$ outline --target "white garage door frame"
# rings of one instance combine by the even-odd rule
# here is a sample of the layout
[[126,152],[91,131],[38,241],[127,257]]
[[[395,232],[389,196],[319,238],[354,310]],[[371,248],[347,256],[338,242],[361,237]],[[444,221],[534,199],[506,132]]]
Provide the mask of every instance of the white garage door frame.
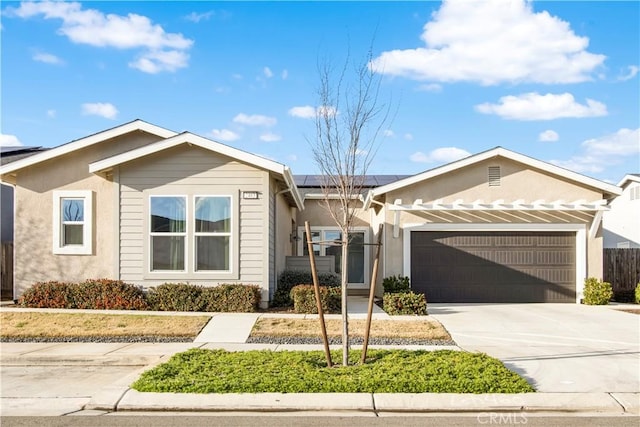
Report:
[[533,232],[549,232],[553,231],[562,232],[574,232],[576,235],[576,276],[575,280],[576,298],[576,302],[578,305],[583,297],[584,280],[587,273],[587,226],[584,224],[444,224],[440,223],[436,224],[429,224],[411,223],[403,225],[403,275],[411,278],[411,232],[416,231],[429,231],[450,232],[473,231],[509,231],[516,232],[520,231]]

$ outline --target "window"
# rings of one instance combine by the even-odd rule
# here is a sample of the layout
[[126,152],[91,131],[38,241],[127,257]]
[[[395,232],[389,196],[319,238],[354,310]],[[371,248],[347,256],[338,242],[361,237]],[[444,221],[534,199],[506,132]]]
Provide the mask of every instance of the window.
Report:
[[[368,263],[368,247],[365,243],[367,234],[365,230],[353,230],[350,234],[350,241],[348,247],[348,282],[355,287],[362,286],[366,286],[366,271]],[[341,242],[342,234],[340,230],[334,229],[312,229],[311,233],[312,241],[321,241],[325,244],[313,244],[313,251],[316,256],[328,256],[333,255],[335,258],[335,269],[336,273],[340,274],[341,270],[342,247],[338,244],[332,246],[329,241]],[[302,230],[302,239],[298,242],[301,246],[301,251],[304,256],[309,254],[306,242],[306,232]]]
[[149,220],[150,228],[149,232],[150,240],[149,260],[151,272],[173,272],[177,273],[212,272],[231,273],[232,205],[231,196],[161,196],[151,195],[150,200]]
[[151,196],[150,201],[150,247],[151,271],[185,271],[186,220],[186,196]]
[[195,271],[230,271],[231,211],[231,197],[218,197],[202,196],[195,198]]
[[636,185],[636,186],[630,188],[630,193],[629,191],[630,199],[631,201],[636,200],[640,200],[640,185]]
[[92,227],[93,218],[92,216],[93,194],[91,191],[55,191],[53,194],[53,253],[64,255],[88,255],[92,254],[92,236],[93,232]]

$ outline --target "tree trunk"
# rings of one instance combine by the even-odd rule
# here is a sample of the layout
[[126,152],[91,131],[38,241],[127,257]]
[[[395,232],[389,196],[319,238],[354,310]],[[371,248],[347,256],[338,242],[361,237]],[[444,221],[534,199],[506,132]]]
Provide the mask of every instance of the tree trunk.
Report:
[[341,286],[342,324],[343,322],[342,336],[343,356],[342,360],[343,366],[348,366],[349,346],[347,298],[348,273],[347,269],[348,263],[348,243],[349,239],[348,230],[342,230],[342,243],[341,274]]

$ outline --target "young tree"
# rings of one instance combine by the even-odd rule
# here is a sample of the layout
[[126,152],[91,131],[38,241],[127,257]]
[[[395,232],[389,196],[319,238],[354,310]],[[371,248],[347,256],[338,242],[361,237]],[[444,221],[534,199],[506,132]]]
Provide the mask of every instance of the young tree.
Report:
[[325,196],[323,201],[330,215],[341,231],[342,337],[343,357],[342,361],[344,366],[348,365],[349,346],[347,304],[348,262],[348,245],[353,222],[362,204],[361,197],[365,177],[377,149],[377,137],[389,118],[389,105],[379,102],[381,77],[370,68],[373,53],[370,48],[363,62],[353,64],[349,56],[337,72],[327,60],[318,64],[318,70],[320,83],[318,89],[318,105],[315,118],[316,132],[312,143],[314,160],[322,176],[321,186]]

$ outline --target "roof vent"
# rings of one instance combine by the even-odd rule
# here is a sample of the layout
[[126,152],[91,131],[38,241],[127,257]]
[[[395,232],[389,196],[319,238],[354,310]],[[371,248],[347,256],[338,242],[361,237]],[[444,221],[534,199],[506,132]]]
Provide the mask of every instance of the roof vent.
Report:
[[500,166],[492,166],[488,167],[488,182],[489,186],[500,186],[501,184],[501,173]]

